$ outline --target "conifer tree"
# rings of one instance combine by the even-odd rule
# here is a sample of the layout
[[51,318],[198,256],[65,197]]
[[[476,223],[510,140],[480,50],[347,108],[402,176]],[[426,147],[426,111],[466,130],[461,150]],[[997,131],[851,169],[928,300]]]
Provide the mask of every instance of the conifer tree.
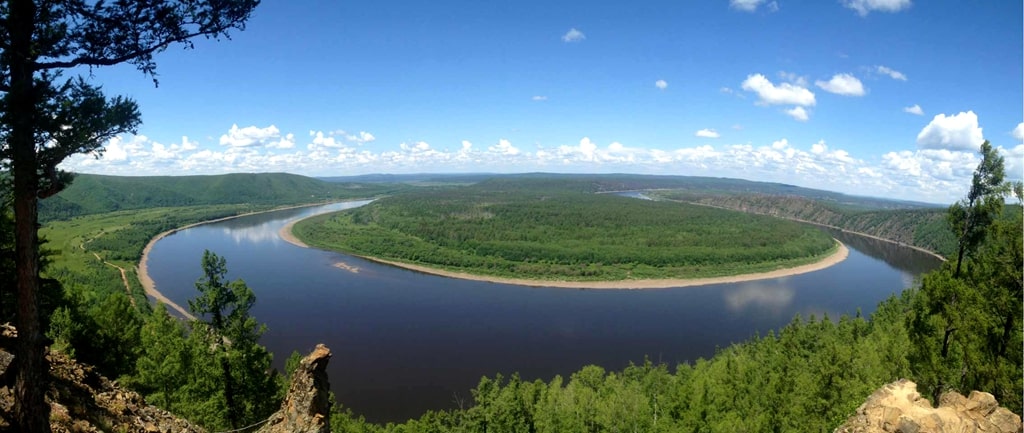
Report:
[[39,273],[38,200],[55,194],[70,182],[70,176],[56,169],[63,160],[76,153],[101,152],[103,143],[114,135],[135,130],[140,121],[138,107],[133,101],[119,97],[109,99],[95,86],[80,78],[62,79],[62,73],[84,67],[96,67],[130,63],[147,75],[155,76],[156,66],[153,55],[173,44],[184,43],[197,36],[215,37],[226,36],[230,30],[242,28],[259,0],[136,1],[38,0],[11,0],[0,3],[0,157],[0,164],[13,175],[13,193],[16,281],[18,341],[15,350],[15,401],[13,425],[18,432],[49,432],[49,408],[44,399],[47,388],[47,367],[44,355],[42,317],[39,297],[41,281]]

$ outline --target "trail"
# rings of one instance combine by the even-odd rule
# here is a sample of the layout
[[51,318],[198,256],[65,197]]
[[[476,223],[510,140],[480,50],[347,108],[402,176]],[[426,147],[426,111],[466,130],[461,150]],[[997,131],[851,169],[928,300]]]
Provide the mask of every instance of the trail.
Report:
[[[133,308],[137,307],[133,297],[131,287],[126,274],[126,270],[122,267],[106,261],[96,252],[91,252],[95,259],[108,266],[114,267],[120,271],[121,277],[127,293],[130,302]],[[85,253],[85,243],[89,243],[99,237],[100,235],[99,235],[79,245],[80,249]]]

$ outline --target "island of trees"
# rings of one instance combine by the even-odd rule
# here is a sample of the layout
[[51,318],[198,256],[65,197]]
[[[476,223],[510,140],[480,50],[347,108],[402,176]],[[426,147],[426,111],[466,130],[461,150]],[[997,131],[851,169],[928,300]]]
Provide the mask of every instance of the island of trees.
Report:
[[816,227],[775,218],[688,204],[634,199],[613,194],[598,194],[577,189],[578,183],[544,178],[497,179],[468,186],[412,191],[383,198],[363,207],[300,221],[292,231],[305,244],[362,256],[478,275],[551,281],[610,281],[716,277],[769,271],[811,263],[837,251],[837,242]]

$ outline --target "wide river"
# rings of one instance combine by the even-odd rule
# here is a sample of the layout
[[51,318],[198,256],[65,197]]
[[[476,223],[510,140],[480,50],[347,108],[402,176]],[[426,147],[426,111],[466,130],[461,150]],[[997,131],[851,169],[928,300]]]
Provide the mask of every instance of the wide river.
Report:
[[[912,285],[917,276],[938,266],[936,258],[910,249],[856,235],[832,233],[851,249],[847,260],[821,271],[771,280],[670,289],[618,290],[589,290],[527,287],[445,278],[387,266],[338,253],[297,247],[280,239],[278,232],[288,222],[318,213],[360,206],[366,201],[271,212],[193,227],[157,241],[149,255],[148,270],[160,291],[182,306],[197,294],[193,283],[201,276],[200,259],[205,248],[226,258],[230,279],[243,278],[258,297],[252,314],[269,328],[261,340],[275,355],[275,365],[282,370],[285,358],[294,350],[306,354],[318,343],[325,343],[334,353],[328,371],[333,390],[342,404],[371,421],[401,421],[429,410],[455,407],[457,401],[471,402],[470,391],[482,377],[518,372],[523,379],[548,381],[556,375],[566,376],[590,363],[614,370],[648,359],[670,365],[712,356],[716,349],[782,327],[798,314],[835,317],[873,312],[878,302]],[[335,266],[339,261],[357,269],[357,273]]]

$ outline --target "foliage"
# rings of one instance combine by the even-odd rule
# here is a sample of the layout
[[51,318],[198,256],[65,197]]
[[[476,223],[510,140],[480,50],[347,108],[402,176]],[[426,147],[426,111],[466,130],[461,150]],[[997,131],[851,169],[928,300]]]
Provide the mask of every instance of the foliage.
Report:
[[434,189],[390,196],[363,207],[302,221],[294,227],[294,233],[307,244],[351,253],[480,274],[554,280],[613,280],[718,276],[771,270],[807,263],[834,250],[834,241],[817,229],[774,218],[697,206],[637,200],[619,196],[579,192],[570,187],[493,181],[471,187]]
[[166,176],[132,177],[79,174],[75,176],[75,181],[64,191],[40,203],[40,220],[45,221],[123,210],[206,205],[245,204],[256,206],[279,206],[341,200],[376,196],[407,188],[399,185],[379,184],[332,183],[302,176],[282,173],[236,173],[208,176]]
[[185,43],[196,36],[219,37],[243,26],[259,0],[114,2],[75,0],[60,1],[12,0],[0,6],[0,114],[0,164],[13,174],[17,303],[16,323],[18,334],[13,371],[15,378],[13,427],[25,431],[49,431],[49,407],[45,401],[47,363],[43,338],[45,314],[41,309],[41,295],[38,228],[38,200],[56,194],[70,182],[70,176],[56,167],[69,156],[80,153],[101,153],[103,143],[121,133],[134,131],[140,121],[137,103],[122,97],[107,98],[100,89],[81,76],[65,80],[60,77],[64,71],[80,72],[84,68],[130,63],[146,74],[155,76],[154,54],[175,43]]
[[795,320],[778,332],[721,350],[711,359],[676,366],[671,372],[668,365],[645,363],[610,372],[598,366],[586,366],[567,378],[557,376],[549,381],[526,381],[518,376],[483,378],[472,392],[473,405],[448,411],[431,412],[402,424],[373,425],[341,412],[331,418],[336,431],[367,432],[475,432],[498,431],[540,432],[729,432],[744,431],[829,432],[844,421],[877,387],[910,374],[905,352],[909,339],[903,328],[903,317],[909,305],[909,297],[886,300],[870,321],[858,318]]
[[190,311],[200,319],[192,324],[192,335],[204,343],[209,355],[219,366],[227,423],[234,429],[262,420],[277,408],[273,397],[279,387],[275,375],[270,374],[271,354],[257,342],[265,330],[265,325],[260,324],[248,313],[255,302],[255,296],[250,288],[242,280],[226,281],[226,260],[209,251],[205,251],[201,261],[204,275],[195,285],[200,295],[189,302]]
[[679,190],[651,191],[652,196],[660,199],[675,200],[780,217],[804,221],[870,235],[908,245],[919,247],[947,257],[956,253],[956,240],[946,221],[946,212],[940,207],[883,209],[867,208],[800,196],[745,193],[733,193],[723,194],[711,192]]

